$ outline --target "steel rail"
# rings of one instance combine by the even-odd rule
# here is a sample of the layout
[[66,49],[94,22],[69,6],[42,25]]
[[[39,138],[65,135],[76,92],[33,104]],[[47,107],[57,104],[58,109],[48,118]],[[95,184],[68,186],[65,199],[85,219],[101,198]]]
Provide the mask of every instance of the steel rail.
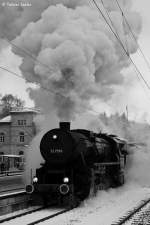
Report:
[[48,216],[35,221],[27,224],[28,225],[34,225],[45,221],[57,216],[65,213],[73,209],[74,208],[67,208],[69,209],[65,209],[54,214]]
[[15,219],[29,214],[33,213],[37,211],[39,211],[45,208],[45,207],[42,206],[36,209],[34,209],[18,214],[17,214],[13,216],[8,217],[3,219],[0,219],[0,223],[2,223]]
[[[7,194],[8,192],[8,198],[11,194],[14,195],[14,190],[16,195],[16,191],[18,191],[19,193],[17,194],[21,194],[20,193],[19,191],[24,192],[22,193],[26,193],[25,188],[23,187],[21,188],[16,188],[4,190],[0,191],[0,199],[1,197],[1,193],[2,195],[6,193]],[[6,195],[6,197],[7,197],[7,196]]]
[[121,218],[120,218],[118,222],[115,222],[110,225],[123,225],[124,224],[130,219],[138,212],[149,203],[150,203],[150,198],[146,200],[143,200],[141,204],[132,210],[130,211],[129,212],[126,216],[124,216]]

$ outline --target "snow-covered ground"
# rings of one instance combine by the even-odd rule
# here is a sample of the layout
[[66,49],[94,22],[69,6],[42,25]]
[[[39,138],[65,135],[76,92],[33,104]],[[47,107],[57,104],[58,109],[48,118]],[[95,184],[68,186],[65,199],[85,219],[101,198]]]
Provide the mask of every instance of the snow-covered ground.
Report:
[[[150,187],[142,187],[136,184],[131,184],[131,183],[123,186],[119,188],[114,189],[110,189],[106,191],[99,191],[96,197],[91,197],[82,203],[79,207],[72,210],[66,213],[50,219],[39,224],[43,225],[110,225],[117,221],[121,217],[138,205],[141,201],[145,199],[150,198]],[[58,209],[48,209],[43,212],[37,212],[28,216],[16,219],[13,221],[9,221],[3,224],[21,225],[19,224],[25,225],[29,223],[43,217],[57,212]]]
[[[71,211],[53,218],[47,221],[41,223],[39,224],[46,225],[110,225],[121,217],[129,211],[138,205],[141,201],[145,199],[150,198],[150,187],[142,187],[136,184],[130,184],[125,185],[122,187],[114,189],[110,189],[106,191],[99,191],[96,197],[92,197],[83,202],[79,207]],[[27,221],[24,217],[17,219],[15,221],[9,221],[3,224],[12,224],[14,225],[27,224],[32,221],[47,216],[52,213],[55,213],[53,209],[48,209],[44,212],[47,214],[41,213],[43,212],[38,212],[34,215],[34,219],[31,213]]]
[[142,187],[138,186],[135,184],[129,184],[120,188],[114,189],[110,189],[107,191],[99,191],[99,192],[96,197],[91,198],[87,200],[79,207],[71,211],[49,220],[41,223],[39,224],[46,225],[110,225],[117,220],[134,207],[138,205],[141,200],[145,199],[150,196],[150,187]]

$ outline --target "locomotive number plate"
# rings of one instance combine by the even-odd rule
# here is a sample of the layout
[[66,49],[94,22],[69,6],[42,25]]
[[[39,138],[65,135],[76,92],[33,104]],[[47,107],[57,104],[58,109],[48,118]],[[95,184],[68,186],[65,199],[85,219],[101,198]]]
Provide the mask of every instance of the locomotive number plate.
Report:
[[55,153],[59,153],[57,154],[62,153],[63,153],[63,150],[61,149],[50,149],[50,153],[54,154]]

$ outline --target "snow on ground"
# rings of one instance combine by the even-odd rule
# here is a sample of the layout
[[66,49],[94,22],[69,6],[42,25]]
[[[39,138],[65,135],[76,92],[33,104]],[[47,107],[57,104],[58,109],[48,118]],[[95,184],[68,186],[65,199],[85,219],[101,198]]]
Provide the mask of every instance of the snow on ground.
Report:
[[46,217],[57,213],[61,211],[63,209],[59,208],[60,209],[56,208],[51,208],[53,209],[44,209],[40,211],[28,214],[21,217],[18,217],[14,219],[9,221],[3,222],[3,225],[25,225],[35,222],[35,221]]
[[[96,197],[91,197],[85,201],[77,208],[71,211],[53,218],[47,221],[40,223],[42,225],[110,225],[114,222],[118,221],[118,219],[138,205],[141,201],[145,199],[150,198],[150,186],[142,187],[134,183],[130,183],[123,186],[119,188],[109,189],[106,191],[99,191]],[[36,212],[36,214],[28,216],[28,223],[25,217],[19,218],[14,221],[9,221],[3,224],[12,224],[14,225],[27,224],[32,221],[43,217],[56,212],[55,209],[46,209],[45,213],[41,212]]]
[[150,196],[150,187],[141,187],[135,184],[127,184],[129,185],[124,185],[123,187],[115,189],[110,189],[107,191],[99,191],[99,192],[96,197],[91,198],[87,200],[79,207],[65,214],[63,214],[57,217],[41,223],[39,224],[46,225],[110,225],[117,220],[134,207],[138,205],[141,200],[145,199]]

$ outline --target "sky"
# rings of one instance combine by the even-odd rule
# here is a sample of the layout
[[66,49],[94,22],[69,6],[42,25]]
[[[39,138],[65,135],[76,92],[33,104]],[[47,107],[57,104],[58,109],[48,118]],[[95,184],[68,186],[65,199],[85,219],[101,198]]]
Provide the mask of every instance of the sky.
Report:
[[[28,94],[27,89],[29,86],[24,79],[18,77],[10,73],[3,70],[1,70],[0,73],[0,94],[1,92],[2,96],[10,93],[24,100],[27,107],[33,107],[34,105],[34,103],[30,98]],[[11,71],[15,72],[19,75],[21,76],[21,73],[19,69],[19,66],[21,59],[17,56],[12,53],[11,50],[10,46],[9,46],[1,52],[0,57],[0,66],[2,66],[9,69]]]
[[[149,104],[150,100],[150,91],[145,85],[142,81],[139,81],[133,67],[128,68],[130,69],[126,69],[125,74],[128,74],[128,78],[122,86],[118,87],[113,95],[112,99],[106,103],[106,101],[99,101],[97,98],[93,103],[93,111],[101,112],[105,111],[109,114],[117,112],[121,113],[128,110],[128,114],[131,119],[140,120],[150,121],[150,113],[149,115],[150,108]],[[34,102],[30,98],[27,90],[29,86],[25,81],[25,80],[11,74],[0,69],[0,92],[2,95],[10,93],[16,95],[25,101],[27,107],[34,107]],[[145,56],[150,63],[150,47],[149,43],[150,31],[150,17],[149,10],[150,4],[149,0],[137,0],[133,2],[132,8],[137,11],[138,11],[141,16],[142,20],[142,29],[139,37],[138,42]],[[0,65],[8,68],[12,71],[16,72],[17,74],[21,74],[19,67],[21,60],[18,56],[11,52],[10,46],[8,46],[0,52]],[[149,85],[150,85],[150,75],[149,77],[150,70],[141,56],[138,51],[137,53],[131,56],[133,60],[137,66],[139,70]],[[131,81],[132,85],[128,85]]]

